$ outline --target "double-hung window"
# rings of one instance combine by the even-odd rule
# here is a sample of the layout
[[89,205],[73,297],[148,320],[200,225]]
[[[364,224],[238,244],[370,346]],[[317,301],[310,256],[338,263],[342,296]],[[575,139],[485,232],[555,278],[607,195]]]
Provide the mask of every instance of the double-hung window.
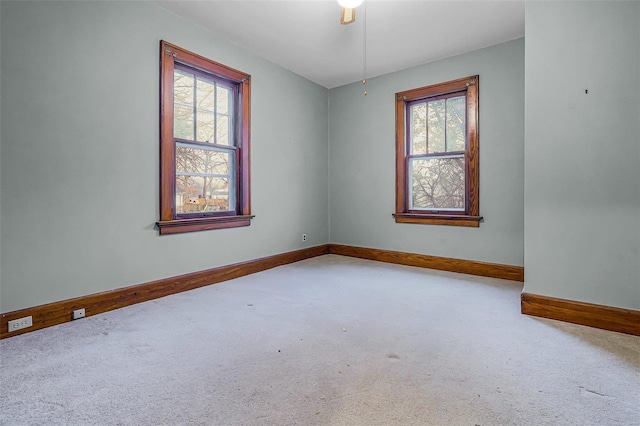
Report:
[[160,219],[157,223],[161,234],[197,231],[210,229],[246,226],[250,223],[249,164],[250,76],[163,41],[161,47],[161,202]]
[[479,198],[478,75],[462,79],[402,92],[396,94],[396,211],[394,215],[396,222],[467,226],[479,226]]

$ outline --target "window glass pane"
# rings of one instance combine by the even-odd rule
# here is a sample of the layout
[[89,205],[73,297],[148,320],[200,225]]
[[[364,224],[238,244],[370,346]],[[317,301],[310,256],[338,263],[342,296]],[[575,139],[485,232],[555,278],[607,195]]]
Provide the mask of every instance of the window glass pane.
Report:
[[446,129],[447,151],[465,151],[466,107],[466,101],[465,96],[463,96],[446,99],[446,116],[447,120],[446,125]]
[[411,108],[411,114],[410,118],[411,124],[411,154],[415,155],[426,154],[427,152],[427,138],[426,115],[427,110],[426,103],[414,105]]
[[436,100],[428,103],[427,113],[428,125],[428,153],[434,153],[445,152],[445,100]]
[[202,142],[215,142],[215,113],[206,110],[198,109],[197,112],[197,130],[196,140]]
[[193,112],[193,108],[175,104],[174,107],[174,137],[183,139],[192,140],[194,139]]
[[410,162],[411,190],[411,209],[465,210],[465,169],[463,156],[454,157],[415,159]]
[[193,104],[194,92],[194,79],[192,75],[176,70],[174,73],[174,137],[191,140],[194,140],[194,108]]
[[229,178],[209,177],[183,175],[181,176],[176,176],[176,211],[178,214],[191,213],[198,213],[222,211],[230,211]]
[[206,174],[229,175],[230,165],[233,166],[230,161],[231,153],[204,149],[194,148],[182,146],[176,146],[176,172],[188,174]]
[[196,96],[197,104],[198,109],[205,109],[214,112],[215,104],[215,85],[213,82],[205,80],[198,76],[197,79],[197,92]]
[[217,128],[217,138],[216,143],[223,145],[229,145],[229,117],[225,115],[218,114],[218,119],[216,124]]
[[219,86],[218,84],[216,94],[217,92],[217,112],[224,114],[229,114],[230,106],[230,101],[231,97],[229,88]]

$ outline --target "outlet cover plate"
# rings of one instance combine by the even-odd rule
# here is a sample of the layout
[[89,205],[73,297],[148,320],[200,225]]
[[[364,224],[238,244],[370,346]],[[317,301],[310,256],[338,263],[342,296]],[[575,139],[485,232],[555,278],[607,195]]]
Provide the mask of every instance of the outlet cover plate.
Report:
[[8,331],[11,332],[17,331],[26,328],[33,326],[32,317],[33,316],[28,316],[26,317],[25,317],[10,321],[8,321]]

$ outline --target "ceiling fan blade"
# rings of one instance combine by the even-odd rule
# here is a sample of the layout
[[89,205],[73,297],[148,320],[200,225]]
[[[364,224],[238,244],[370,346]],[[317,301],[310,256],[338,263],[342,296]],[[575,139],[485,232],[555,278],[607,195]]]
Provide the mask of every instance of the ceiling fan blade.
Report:
[[340,22],[343,25],[347,25],[352,23],[355,22],[355,8],[345,8],[343,7],[341,11],[341,15]]

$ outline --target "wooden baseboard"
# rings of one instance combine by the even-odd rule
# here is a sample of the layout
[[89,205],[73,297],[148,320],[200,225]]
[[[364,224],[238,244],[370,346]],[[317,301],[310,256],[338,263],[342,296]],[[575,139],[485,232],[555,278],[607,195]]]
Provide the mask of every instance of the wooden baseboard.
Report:
[[[138,303],[205,286],[237,278],[276,267],[329,253],[329,245],[323,245],[211,269],[99,293],[5,313],[0,316],[0,339],[10,337],[67,322],[72,321],[72,314],[74,310],[84,308],[87,316],[98,314]],[[8,333],[8,321],[31,315],[34,326]]]
[[[237,278],[306,259],[327,254],[334,254],[404,265],[519,281],[524,282],[524,271],[523,267],[376,249],[334,244],[327,244],[183,275],[90,295],[5,313],[0,315],[0,339],[14,336],[71,321],[73,310],[85,308],[86,317],[181,292]],[[640,336],[640,311],[611,307],[523,293],[521,299],[521,309],[524,314],[563,321]],[[31,315],[34,326],[8,333],[8,321]]]
[[524,314],[578,324],[606,330],[640,336],[640,311],[587,303],[525,293],[521,294],[521,312]]
[[329,249],[330,253],[340,255],[360,258],[384,262],[439,270],[518,281],[524,282],[524,268],[520,266],[498,264],[427,255],[368,248],[359,247],[336,244],[330,244]]
[[[524,271],[522,267],[407,253],[334,244],[327,244],[318,246],[225,266],[122,288],[5,313],[0,315],[0,339],[14,336],[71,321],[73,310],[84,308],[87,317],[177,293],[229,280],[306,259],[327,254],[334,254],[405,265],[484,276],[520,281],[524,280]],[[33,326],[9,333],[7,322],[28,316],[32,316]]]

